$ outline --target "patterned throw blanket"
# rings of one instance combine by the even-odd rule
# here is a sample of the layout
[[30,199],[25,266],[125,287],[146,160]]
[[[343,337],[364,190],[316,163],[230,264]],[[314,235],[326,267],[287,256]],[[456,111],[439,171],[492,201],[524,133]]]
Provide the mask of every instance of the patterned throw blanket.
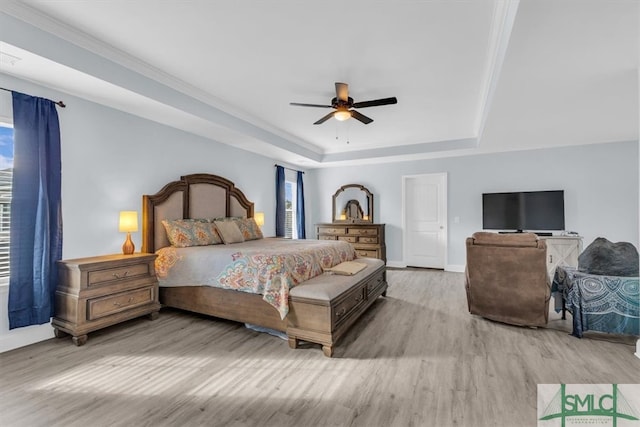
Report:
[[561,292],[566,302],[566,306],[573,316],[573,336],[582,337],[584,332],[590,330],[611,333],[639,335],[640,313],[639,277],[627,277],[596,275],[581,272],[574,268],[561,266],[556,269],[552,290]]
[[185,286],[206,285],[264,295],[262,299],[277,309],[282,319],[286,317],[289,309],[288,304],[289,290],[300,283],[321,274],[327,269],[343,262],[353,260],[356,256],[353,247],[348,243],[339,241],[271,239],[261,239],[232,245],[217,245],[183,248],[168,247],[159,250],[156,265],[160,286]]

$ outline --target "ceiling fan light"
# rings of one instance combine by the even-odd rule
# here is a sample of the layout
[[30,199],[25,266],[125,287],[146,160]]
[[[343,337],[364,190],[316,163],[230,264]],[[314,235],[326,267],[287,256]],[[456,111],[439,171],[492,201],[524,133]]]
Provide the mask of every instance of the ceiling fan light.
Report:
[[347,110],[339,110],[335,112],[334,117],[339,121],[344,121],[350,118],[351,116],[351,111]]

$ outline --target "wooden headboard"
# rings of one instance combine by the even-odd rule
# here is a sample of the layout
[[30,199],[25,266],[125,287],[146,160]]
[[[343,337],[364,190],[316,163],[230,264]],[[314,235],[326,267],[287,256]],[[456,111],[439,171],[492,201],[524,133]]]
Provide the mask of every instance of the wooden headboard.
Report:
[[152,253],[161,248],[170,245],[166,237],[166,233],[161,221],[167,219],[209,218],[234,216],[241,217],[254,217],[254,203],[249,201],[245,196],[242,191],[235,187],[234,183],[219,176],[208,174],[192,174],[181,177],[179,181],[174,181],[167,184],[157,193],[153,195],[143,195],[142,222],[142,252]]

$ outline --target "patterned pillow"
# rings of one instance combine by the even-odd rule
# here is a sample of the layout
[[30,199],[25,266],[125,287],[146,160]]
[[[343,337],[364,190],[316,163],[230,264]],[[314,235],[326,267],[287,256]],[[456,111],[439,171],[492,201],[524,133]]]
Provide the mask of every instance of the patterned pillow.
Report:
[[214,217],[216,218],[211,218],[207,220],[211,222],[220,221],[235,221],[240,220],[245,218],[243,217]]
[[264,238],[262,232],[260,228],[257,224],[254,218],[240,218],[235,220],[235,221],[243,236],[245,241],[250,240],[255,240]]
[[235,221],[213,221],[218,230],[224,244],[239,243],[244,241],[243,235]]
[[207,220],[197,219],[182,219],[178,220],[163,220],[162,223],[166,231],[168,239],[172,246],[181,248],[183,247],[213,245],[223,243],[221,238],[215,225]]

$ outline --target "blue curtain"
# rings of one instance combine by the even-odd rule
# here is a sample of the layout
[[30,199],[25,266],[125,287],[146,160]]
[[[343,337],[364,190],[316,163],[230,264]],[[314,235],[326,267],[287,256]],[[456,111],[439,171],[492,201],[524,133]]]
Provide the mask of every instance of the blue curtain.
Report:
[[13,92],[14,138],[14,162],[11,211],[10,238],[9,325],[11,329],[49,322],[54,313],[54,299],[57,281],[57,261],[61,259],[62,251],[61,180],[61,163],[59,123],[55,104],[49,100]]
[[296,221],[298,237],[300,239],[306,239],[305,226],[305,217],[304,200],[303,177],[303,172],[297,170],[297,188],[296,211]]
[[285,174],[284,167],[280,166],[276,166],[276,237],[285,237],[286,208],[285,189]]

